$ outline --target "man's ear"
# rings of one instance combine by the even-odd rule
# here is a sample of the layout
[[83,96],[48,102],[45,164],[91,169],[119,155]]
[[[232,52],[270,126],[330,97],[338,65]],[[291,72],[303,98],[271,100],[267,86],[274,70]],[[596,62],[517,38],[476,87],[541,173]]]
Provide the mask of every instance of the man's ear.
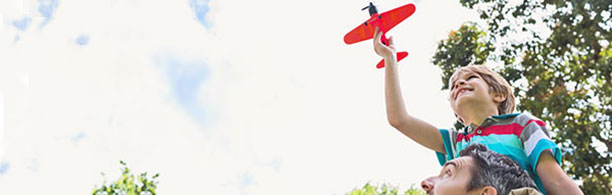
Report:
[[480,194],[483,195],[497,195],[497,192],[495,188],[491,186],[485,186],[482,190]]

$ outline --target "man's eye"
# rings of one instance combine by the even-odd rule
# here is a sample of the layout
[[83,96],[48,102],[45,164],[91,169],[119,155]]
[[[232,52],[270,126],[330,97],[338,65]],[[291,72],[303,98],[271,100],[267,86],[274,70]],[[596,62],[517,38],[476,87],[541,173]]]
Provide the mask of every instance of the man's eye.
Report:
[[469,76],[467,80],[474,78],[478,78],[478,77],[474,75],[470,75],[472,76]]

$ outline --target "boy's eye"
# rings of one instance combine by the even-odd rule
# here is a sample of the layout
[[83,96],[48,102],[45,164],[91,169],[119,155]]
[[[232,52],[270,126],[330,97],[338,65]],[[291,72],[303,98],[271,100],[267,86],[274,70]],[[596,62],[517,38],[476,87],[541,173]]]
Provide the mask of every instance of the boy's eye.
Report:
[[467,80],[474,78],[478,78],[478,77],[474,75],[470,75],[472,76],[469,76]]

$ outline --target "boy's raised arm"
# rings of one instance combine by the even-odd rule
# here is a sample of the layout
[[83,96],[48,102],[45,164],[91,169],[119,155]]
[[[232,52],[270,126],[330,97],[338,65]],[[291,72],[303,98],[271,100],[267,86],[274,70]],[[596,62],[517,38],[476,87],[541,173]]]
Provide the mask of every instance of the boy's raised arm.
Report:
[[383,57],[385,62],[385,96],[387,116],[388,120],[391,125],[402,133],[418,143],[428,148],[441,153],[446,153],[444,147],[441,135],[438,129],[432,125],[424,121],[409,115],[406,111],[399,83],[399,78],[397,70],[397,63],[395,50],[392,37],[389,38],[389,47],[382,44],[381,39],[382,33],[379,32],[377,27],[373,41],[374,39],[374,48],[377,54]]

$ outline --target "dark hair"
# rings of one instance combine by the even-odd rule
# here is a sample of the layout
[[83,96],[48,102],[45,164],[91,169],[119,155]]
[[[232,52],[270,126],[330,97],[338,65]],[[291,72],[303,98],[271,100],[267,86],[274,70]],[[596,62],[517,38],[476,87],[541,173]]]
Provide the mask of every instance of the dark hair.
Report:
[[474,159],[475,165],[471,169],[472,177],[471,181],[468,185],[468,191],[471,190],[487,186],[491,186],[495,188],[498,194],[504,195],[509,194],[510,191],[514,189],[526,187],[537,188],[533,180],[526,171],[521,168],[517,163],[506,156],[487,149],[483,144],[471,144],[460,152],[460,156],[469,156]]

